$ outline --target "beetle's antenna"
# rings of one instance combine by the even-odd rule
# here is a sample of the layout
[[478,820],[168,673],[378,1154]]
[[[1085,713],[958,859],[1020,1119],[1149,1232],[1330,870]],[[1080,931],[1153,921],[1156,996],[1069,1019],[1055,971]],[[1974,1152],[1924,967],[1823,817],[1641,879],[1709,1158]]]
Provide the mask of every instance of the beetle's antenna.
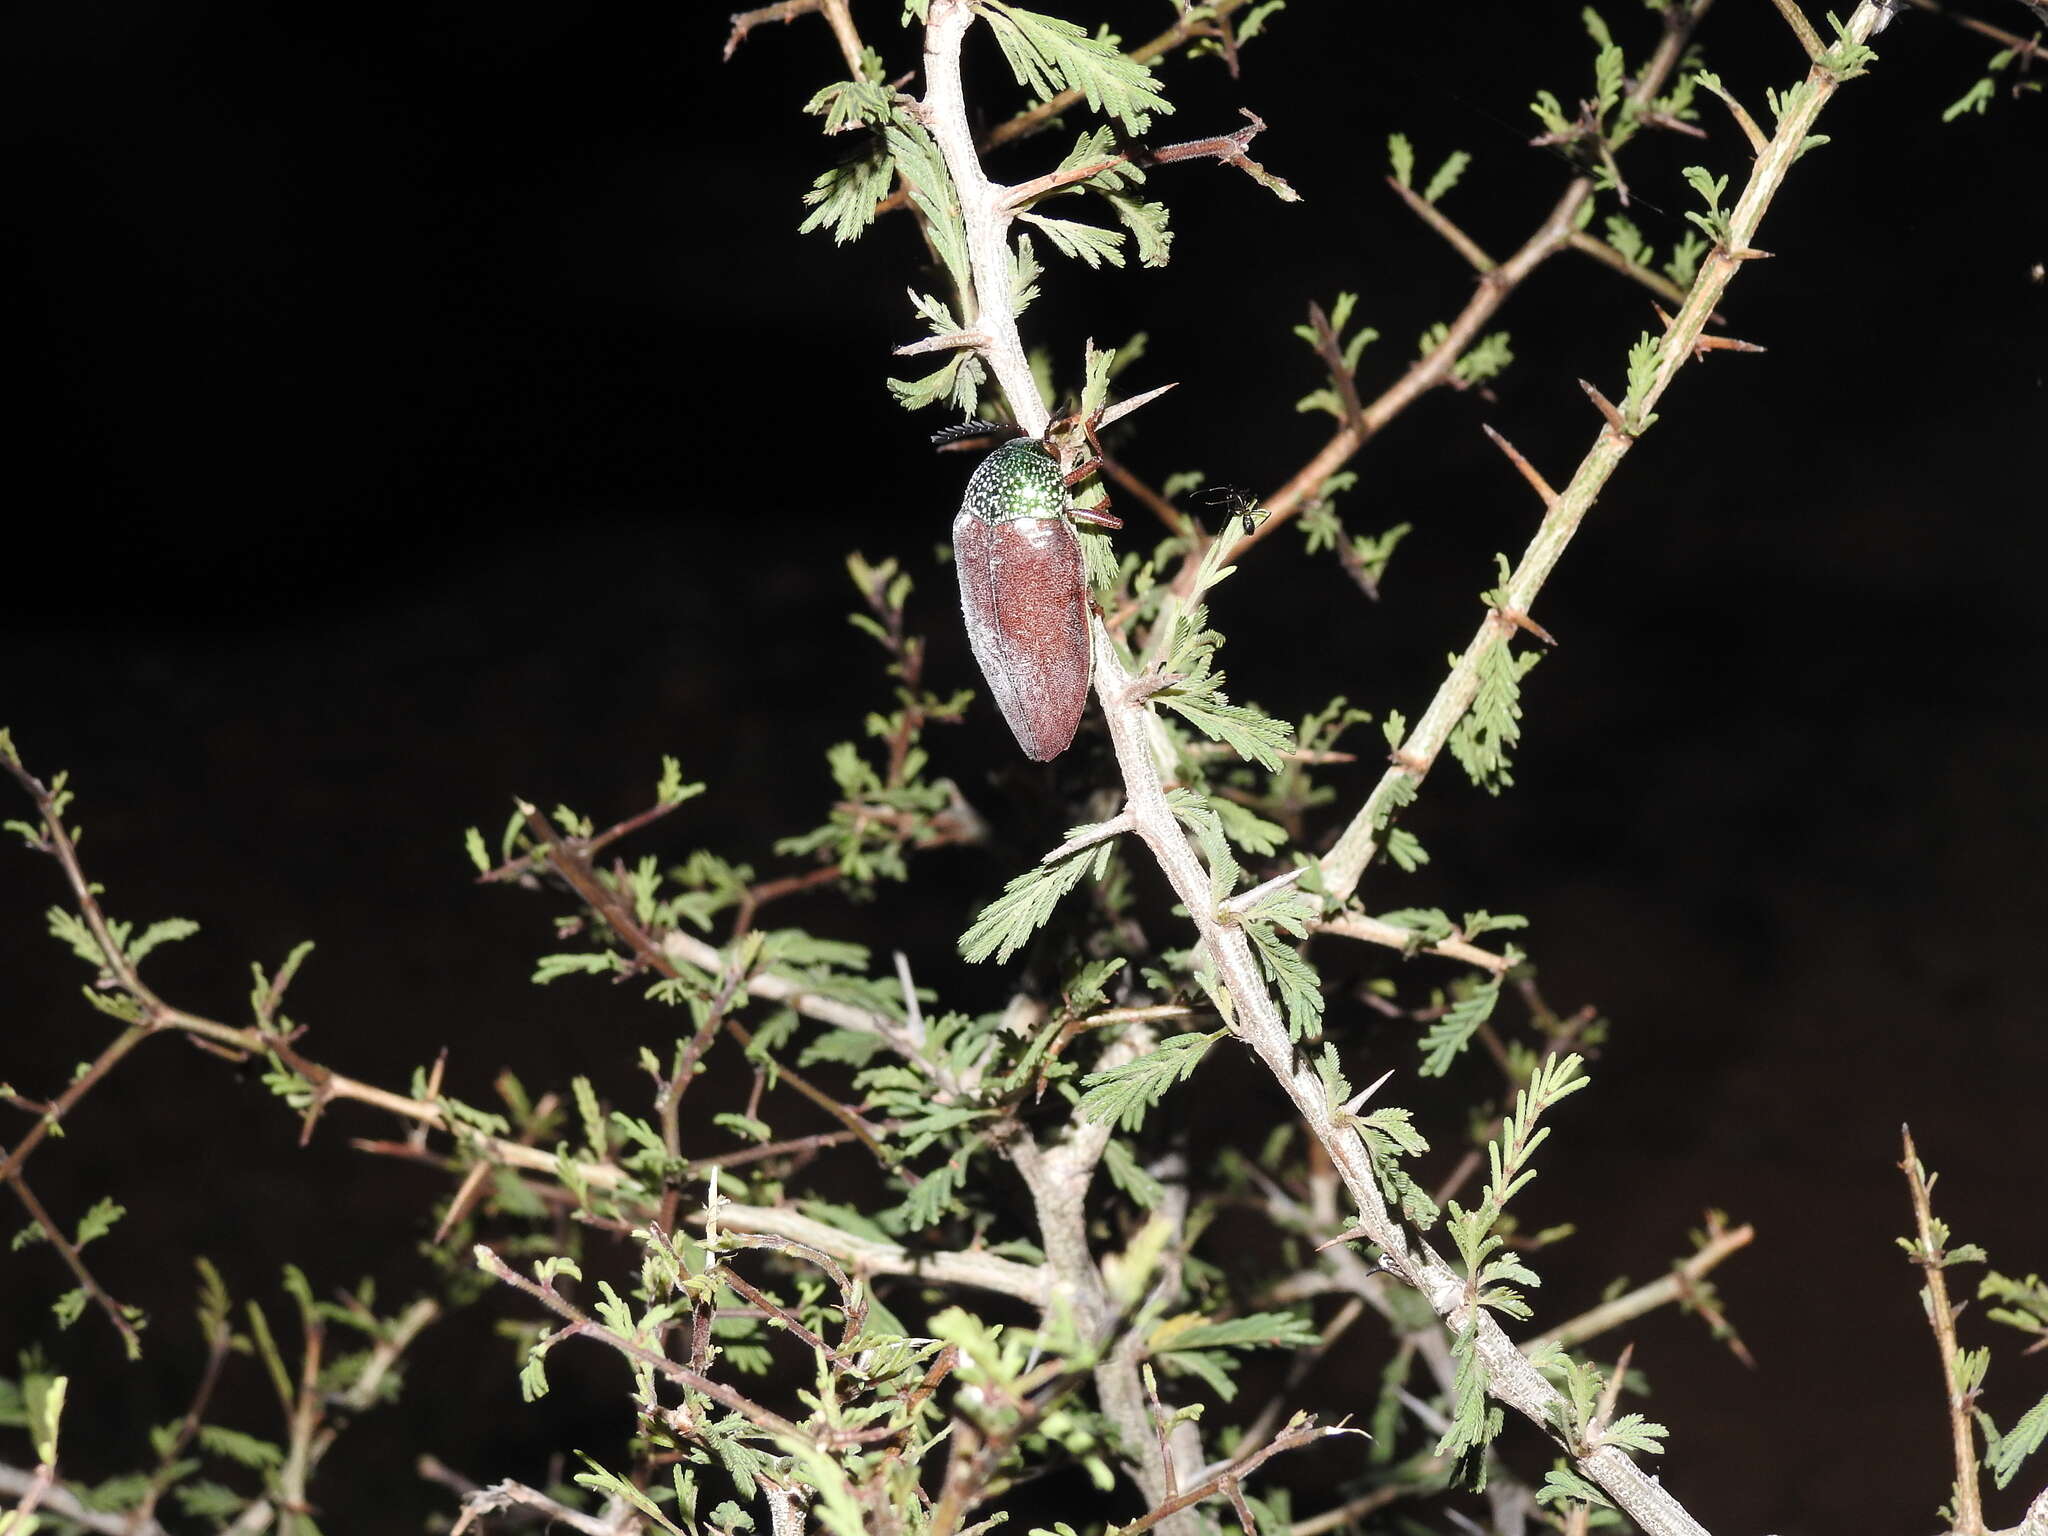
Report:
[[1000,441],[1023,436],[1023,430],[1013,423],[1002,423],[971,419],[942,429],[931,434],[930,440],[935,449],[942,451],[955,451],[987,441]]

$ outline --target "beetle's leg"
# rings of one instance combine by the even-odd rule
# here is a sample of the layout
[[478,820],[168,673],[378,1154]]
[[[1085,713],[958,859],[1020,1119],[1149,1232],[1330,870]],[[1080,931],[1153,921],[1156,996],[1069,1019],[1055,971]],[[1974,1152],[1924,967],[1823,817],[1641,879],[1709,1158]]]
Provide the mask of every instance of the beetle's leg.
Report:
[[[1071,488],[1101,469],[1105,457],[1095,430],[1102,411],[1086,417],[1075,414],[1059,415],[1049,421],[1041,443],[1050,455],[1059,458],[1058,435],[1073,426],[1080,426],[1093,456],[1062,476],[1062,484]],[[1105,511],[1113,503],[1107,487],[1103,486],[1102,500],[1094,506],[1085,508],[1069,506],[1067,512],[1074,520],[1110,529],[1121,529],[1123,520]]]
[[[1071,487],[1100,470],[1107,459],[1096,433],[1096,427],[1102,413],[1098,411],[1091,416],[1076,419],[1093,456],[1062,478]],[[1071,508],[1070,512],[1076,519],[1114,530],[1123,526],[1122,520],[1105,512],[1113,502],[1107,486],[1102,485],[1102,500],[1090,508]]]
[[1106,405],[1091,416],[1082,418],[1079,423],[1085,439],[1098,464],[1106,457],[1099,440],[1096,429],[1106,409]]

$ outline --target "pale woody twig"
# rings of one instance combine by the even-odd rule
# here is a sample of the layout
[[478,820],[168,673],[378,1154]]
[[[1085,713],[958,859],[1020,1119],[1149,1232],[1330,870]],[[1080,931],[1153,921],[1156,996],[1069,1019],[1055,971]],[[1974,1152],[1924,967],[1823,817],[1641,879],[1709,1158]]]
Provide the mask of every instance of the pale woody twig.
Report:
[[977,330],[950,331],[892,349],[892,355],[909,356],[966,348],[981,350],[989,346],[989,337]]
[[1420,1487],[1413,1488],[1395,1483],[1388,1483],[1315,1516],[1294,1522],[1289,1528],[1289,1536],[1319,1536],[1351,1526],[1363,1516],[1403,1498],[1427,1490]]
[[1682,302],[1686,291],[1659,272],[1629,259],[1609,243],[1576,228],[1565,239],[1568,247],[1584,254],[1674,303]]
[[1524,1344],[1524,1353],[1533,1354],[1550,1347],[1571,1348],[1666,1305],[1686,1298],[1690,1286],[1755,1239],[1754,1226],[1748,1224],[1717,1234],[1670,1274],[1647,1283],[1564,1322]]
[[821,9],[821,0],[778,0],[758,8],[733,14],[730,18],[732,29],[723,50],[723,59],[729,61],[754,27],[770,23],[789,23],[799,16],[816,12]]
[[[1049,1302],[1052,1278],[1045,1267],[1021,1263],[992,1254],[968,1251],[922,1254],[891,1243],[857,1236],[793,1210],[719,1202],[718,1224],[734,1231],[779,1236],[817,1248],[861,1273],[875,1275],[901,1274],[943,1284],[965,1285],[1018,1298],[1043,1308]],[[695,1219],[702,1222],[709,1212],[700,1212]]]
[[1135,1536],[1182,1510],[1191,1508],[1205,1498],[1233,1489],[1238,1482],[1276,1455],[1336,1435],[1362,1432],[1306,1424],[1287,1428],[1261,1449],[1211,1475],[1187,1490],[1164,1500],[1137,1520],[1113,1529],[1113,1536]]
[[[145,1019],[117,1036],[8,1154],[0,1170],[11,1181],[45,1134],[111,1067],[152,1032],[180,1032],[253,1056],[271,1050],[314,1083],[319,1103],[340,1099],[363,1103],[429,1129],[459,1136],[479,1161],[561,1180],[565,1174],[588,1188],[620,1192],[635,1181],[614,1162],[574,1160],[452,1122],[439,1100],[439,1062],[426,1098],[399,1094],[328,1070],[300,1057],[287,1038],[190,1014],[166,1003],[144,984],[113,936],[69,836],[56,819],[48,790],[10,754],[0,760],[31,796],[44,818],[46,848],[64,869],[84,921],[98,943],[113,983],[135,1001]],[[898,1273],[990,1290],[1043,1304],[1049,1282],[1041,1270],[994,1256],[974,1253],[919,1255],[891,1244],[878,1244],[791,1212],[726,1204],[721,1219],[736,1229],[780,1235],[802,1241],[875,1273]],[[876,1034],[914,1058],[916,1043],[904,1026],[879,1014],[803,994],[796,983],[761,975],[749,983],[754,995],[776,998],[820,1020]],[[405,1314],[393,1339],[379,1346],[363,1382],[371,1385],[435,1311],[421,1302]],[[714,973],[726,964],[717,949],[679,932],[667,939],[671,951]],[[371,1151],[405,1150],[372,1143]]]
[[1077,852],[1132,830],[1133,824],[1130,815],[1126,812],[1101,822],[1081,828],[1068,840],[1046,854],[1038,861],[1043,865],[1054,864]]
[[1823,45],[1818,35],[1804,14],[1796,0],[1772,0],[1775,5],[1807,53],[1810,60],[1818,61],[1824,51]]
[[450,1536],[462,1536],[484,1515],[515,1507],[537,1510],[552,1525],[560,1525],[589,1536],[618,1536],[619,1527],[615,1522],[580,1512],[527,1485],[508,1479],[470,1493],[463,1499],[461,1516],[451,1530]]
[[[910,1029],[903,1023],[881,1013],[811,993],[800,983],[768,972],[747,977],[748,995],[785,1003],[802,1015],[847,1030],[875,1036],[916,1067],[944,1077],[943,1073],[926,1062]],[[662,936],[661,947],[671,959],[685,961],[701,970],[717,975],[727,963],[718,948],[678,928]],[[957,1092],[957,1086],[941,1080],[940,1087]]]
[[1497,976],[1505,974],[1514,964],[1506,957],[1456,937],[1426,944],[1415,931],[1362,914],[1343,914],[1311,925],[1314,930],[1382,945],[1407,953],[1423,953],[1463,962],[1486,970]]
[[8,1513],[7,1528],[31,1533],[38,1524],[34,1512],[47,1501],[52,1493],[58,1491],[55,1486],[56,1468],[52,1462],[45,1461],[40,1463],[32,1474],[26,1474],[24,1486],[20,1490],[20,1502],[14,1510]]
[[988,334],[989,344],[982,352],[1018,423],[1028,437],[1043,436],[1049,415],[1033,380],[1010,307],[1010,263],[1007,239],[1008,220],[1001,209],[1005,190],[994,185],[982,170],[963,94],[959,60],[963,39],[976,17],[965,0],[932,0],[927,20],[924,57],[926,89],[920,113],[946,163],[963,216],[975,311],[968,323]]
[[1435,205],[1393,176],[1385,177],[1388,186],[1399,195],[1412,211],[1450,244],[1481,276],[1492,271],[1499,265],[1477,243]]
[[863,45],[851,17],[848,0],[821,0],[820,8],[828,22],[847,68],[849,78],[858,79],[862,76],[863,58]]
[[38,1471],[34,1472],[0,1463],[0,1494],[24,1500],[39,1488],[36,1507],[52,1517],[75,1523],[86,1530],[110,1536],[169,1536],[163,1526],[147,1515],[138,1522],[133,1511],[94,1510],[85,1506],[63,1486],[53,1484]]

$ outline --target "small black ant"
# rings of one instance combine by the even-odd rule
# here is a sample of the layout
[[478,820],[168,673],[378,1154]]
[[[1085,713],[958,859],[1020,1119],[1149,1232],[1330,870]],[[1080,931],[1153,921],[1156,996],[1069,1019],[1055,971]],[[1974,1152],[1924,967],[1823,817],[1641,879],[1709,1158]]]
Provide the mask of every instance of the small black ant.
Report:
[[1198,499],[1208,505],[1225,507],[1225,516],[1239,519],[1243,535],[1248,538],[1253,535],[1259,522],[1263,521],[1269,514],[1258,506],[1256,497],[1236,486],[1224,485],[1208,488],[1199,494]]

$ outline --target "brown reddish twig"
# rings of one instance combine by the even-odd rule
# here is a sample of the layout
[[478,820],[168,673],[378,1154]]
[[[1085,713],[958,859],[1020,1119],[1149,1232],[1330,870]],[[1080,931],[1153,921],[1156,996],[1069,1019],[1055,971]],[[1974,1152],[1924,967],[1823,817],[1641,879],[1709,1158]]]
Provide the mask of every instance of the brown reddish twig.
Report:
[[1931,1192],[1935,1179],[1920,1161],[1909,1128],[1902,1126],[1903,1158],[1898,1166],[1907,1178],[1915,1220],[1915,1237],[1909,1260],[1923,1272],[1922,1299],[1939,1356],[1955,1466],[1953,1531],[1959,1536],[1985,1536],[1974,1427],[1975,1387],[1965,1387],[1954,1323],[1960,1308],[1950,1302],[1944,1271],[1950,1259],[1947,1247],[1947,1227],[1932,1216]]

